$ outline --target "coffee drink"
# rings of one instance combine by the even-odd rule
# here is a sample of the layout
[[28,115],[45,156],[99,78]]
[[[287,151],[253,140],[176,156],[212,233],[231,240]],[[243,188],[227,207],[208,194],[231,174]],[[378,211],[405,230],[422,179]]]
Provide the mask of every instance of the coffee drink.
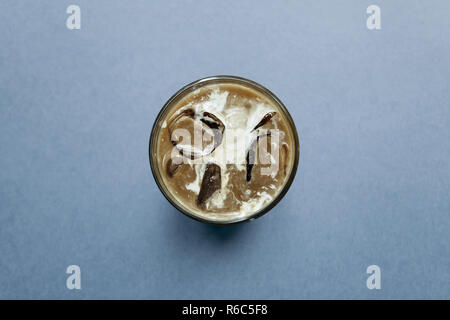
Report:
[[219,223],[230,223],[246,220],[259,214],[285,193],[295,174],[299,151],[297,133],[291,117],[278,99],[266,89],[248,80],[225,76],[202,80],[186,88],[174,96],[166,105],[156,121],[153,129],[150,148],[152,168],[158,183],[166,197],[181,210],[193,217],[205,221]]

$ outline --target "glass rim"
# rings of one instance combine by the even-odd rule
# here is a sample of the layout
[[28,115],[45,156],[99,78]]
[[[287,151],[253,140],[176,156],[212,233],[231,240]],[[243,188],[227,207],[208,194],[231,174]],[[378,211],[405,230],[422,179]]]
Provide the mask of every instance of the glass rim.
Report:
[[[248,79],[236,76],[226,75],[217,75],[199,79],[184,86],[172,95],[163,106],[156,117],[151,130],[149,142],[149,153],[150,167],[154,178],[159,189],[164,196],[178,211],[195,220],[205,223],[215,225],[233,225],[251,221],[264,215],[280,202],[289,189],[296,175],[298,167],[300,155],[300,144],[296,126],[289,112],[281,100],[273,93],[268,89],[258,83]],[[184,94],[211,83],[220,82],[222,81],[228,81],[233,83],[246,85],[253,89],[257,89],[275,101],[278,107],[282,110],[292,132],[294,147],[294,156],[292,168],[288,178],[282,188],[273,200],[261,209],[249,215],[228,220],[211,220],[197,214],[193,211],[190,211],[176,203],[167,193],[164,188],[160,173],[160,169],[157,162],[152,155],[152,151],[156,151],[157,144],[156,137],[161,129],[158,125],[164,114],[172,106],[173,102],[180,98],[183,98]]]

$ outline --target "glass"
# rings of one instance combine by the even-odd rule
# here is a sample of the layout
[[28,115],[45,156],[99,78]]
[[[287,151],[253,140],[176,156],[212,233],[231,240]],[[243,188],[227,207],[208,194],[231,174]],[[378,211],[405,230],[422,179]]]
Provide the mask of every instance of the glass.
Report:
[[[253,81],[240,77],[224,75],[219,75],[205,78],[195,81],[187,85],[174,94],[165,104],[157,116],[151,132],[149,144],[149,152],[150,164],[153,175],[158,186],[161,191],[166,198],[173,206],[186,215],[196,220],[207,223],[219,225],[228,225],[251,221],[263,215],[269,211],[284,197],[293,181],[298,167],[300,149],[300,145],[296,128],[291,116],[282,102],[270,91],[261,85]],[[282,112],[292,133],[294,152],[291,171],[285,183],[280,191],[271,202],[259,210],[247,216],[223,221],[211,220],[198,214],[175,198],[164,182],[161,173],[161,169],[158,163],[157,155],[158,141],[159,136],[163,123],[174,106],[182,99],[194,91],[198,89],[211,84],[234,84],[243,86],[255,90],[268,99]]]

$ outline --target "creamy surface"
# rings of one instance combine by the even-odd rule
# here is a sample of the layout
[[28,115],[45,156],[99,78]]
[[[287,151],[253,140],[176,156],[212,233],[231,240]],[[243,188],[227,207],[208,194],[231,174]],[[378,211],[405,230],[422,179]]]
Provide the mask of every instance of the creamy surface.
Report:
[[253,214],[271,202],[283,187],[292,169],[294,154],[292,132],[282,112],[271,100],[255,90],[235,84],[224,84],[203,87],[189,94],[171,108],[167,117],[163,120],[158,140],[157,158],[164,183],[175,198],[191,211],[213,220],[228,220]]

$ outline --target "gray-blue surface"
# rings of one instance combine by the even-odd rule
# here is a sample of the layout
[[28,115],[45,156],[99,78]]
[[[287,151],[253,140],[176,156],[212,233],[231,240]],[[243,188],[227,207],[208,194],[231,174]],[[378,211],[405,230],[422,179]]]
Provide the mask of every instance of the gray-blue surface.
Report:
[[[289,298],[450,298],[450,1],[444,1],[149,1],[4,1],[0,5],[0,298]],[[231,74],[255,80],[272,90],[288,107],[296,123],[301,141],[301,160],[296,178],[286,197],[269,214],[250,223],[231,227],[213,227],[191,220],[172,208],[157,188],[148,165],[148,141],[152,124],[163,103],[179,88],[195,79],[218,74]],[[66,267],[73,264],[81,266],[82,290],[66,289]],[[66,7],[72,3],[81,6],[81,30],[66,29]],[[381,266],[381,291],[366,288],[366,267],[373,264]],[[366,9],[371,3],[381,6],[381,30],[368,31]]]

